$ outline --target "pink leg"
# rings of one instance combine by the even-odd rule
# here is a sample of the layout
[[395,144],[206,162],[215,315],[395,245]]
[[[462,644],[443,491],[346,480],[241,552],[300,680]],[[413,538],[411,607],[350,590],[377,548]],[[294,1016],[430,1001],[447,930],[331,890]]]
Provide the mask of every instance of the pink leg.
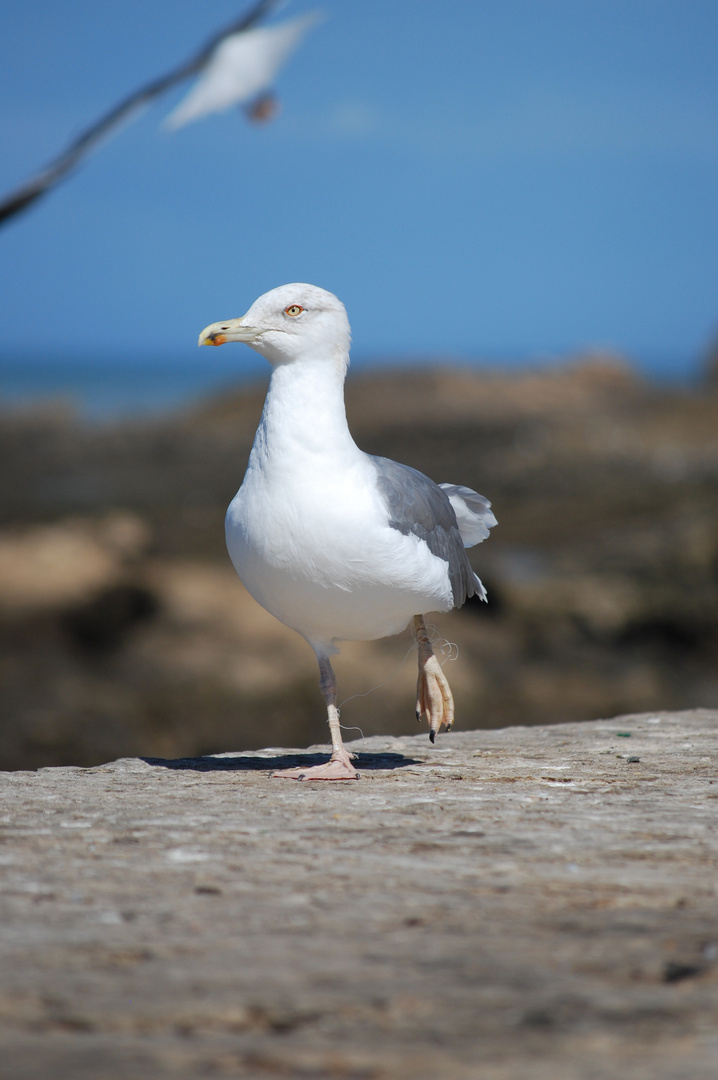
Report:
[[414,629],[418,644],[418,673],[416,714],[419,721],[424,717],[429,722],[429,736],[432,743],[442,723],[450,730],[454,721],[454,706],[453,697],[447,680],[433,650],[424,621],[423,616],[415,616],[414,621]]
[[318,780],[339,780],[358,779],[359,775],[351,761],[351,756],[344,746],[341,735],[338,711],[336,705],[336,679],[328,657],[319,655],[318,658],[320,670],[320,687],[326,703],[332,746],[332,753],[329,761],[321,765],[310,767],[300,767],[274,772],[273,777],[294,779],[299,781]]

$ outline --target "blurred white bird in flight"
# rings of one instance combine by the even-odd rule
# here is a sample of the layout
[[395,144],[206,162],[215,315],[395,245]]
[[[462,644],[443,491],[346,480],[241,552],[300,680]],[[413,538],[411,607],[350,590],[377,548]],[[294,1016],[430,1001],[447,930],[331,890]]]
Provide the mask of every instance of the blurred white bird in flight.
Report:
[[321,20],[320,12],[313,12],[301,17],[266,27],[258,27],[225,37],[219,44],[191,90],[166,119],[163,126],[174,130],[214,112],[223,111],[235,105],[248,105],[248,114],[251,119],[267,119],[271,99],[267,93],[273,86],[279,72],[312,26]]
[[[236,103],[245,105],[245,112],[251,121],[269,120],[277,111],[276,102],[270,90],[276,75],[313,23],[319,21],[319,14],[315,13],[267,28],[255,29],[257,23],[271,14],[281,0],[257,0],[245,14],[217,33],[188,60],[130,93],[72,140],[68,146],[42,169],[0,200],[0,226],[34,204],[74,170],[93,150],[119,130],[123,123],[137,116],[142,109],[180,82],[199,74],[200,78],[192,91],[167,119],[167,125],[173,128]],[[207,70],[207,79],[201,76]]]
[[337,704],[337,686],[330,660],[341,640],[372,640],[399,633],[412,622],[418,648],[417,718],[427,720],[432,743],[442,723],[448,731],[454,722],[454,703],[449,685],[433,649],[423,616],[430,611],[449,611],[474,595],[486,600],[485,589],[470,564],[464,549],[485,540],[496,521],[487,499],[468,488],[451,484],[438,485],[412,468],[360,451],[349,432],[344,403],[344,383],[349,361],[350,329],[344,305],[332,294],[313,285],[298,283],[273,289],[256,300],[244,317],[211,324],[199,336],[200,346],[242,341],[264,356],[274,368],[244,480],[226,515],[226,538],[230,557],[245,587],[262,606],[306,639],[317,657],[332,745],[331,760],[321,765],[284,770],[274,775],[301,780],[348,780],[359,776],[342,741]]

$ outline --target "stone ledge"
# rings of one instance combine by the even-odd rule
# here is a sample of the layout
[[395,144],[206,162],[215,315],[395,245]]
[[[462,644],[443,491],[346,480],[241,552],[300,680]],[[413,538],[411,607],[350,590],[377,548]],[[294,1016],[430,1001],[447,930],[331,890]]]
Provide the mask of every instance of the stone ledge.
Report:
[[685,1080],[718,1076],[718,738],[718,710],[628,716],[580,724],[451,733],[431,747],[425,735],[357,742],[362,780],[333,786],[270,779],[276,764],[294,764],[301,751],[281,749],[178,761],[126,759],[92,769],[56,768],[0,776],[1,874],[0,1075],[17,1080],[118,1080],[122,1077],[327,1077],[387,1080],[575,1080],[580,1077]]

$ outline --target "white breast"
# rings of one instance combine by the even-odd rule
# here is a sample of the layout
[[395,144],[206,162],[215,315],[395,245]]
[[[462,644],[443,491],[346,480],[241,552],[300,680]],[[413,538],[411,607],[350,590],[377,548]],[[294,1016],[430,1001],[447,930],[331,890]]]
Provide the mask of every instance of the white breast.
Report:
[[318,471],[289,465],[274,477],[252,462],[242,486],[228,510],[226,522],[228,552],[242,582],[261,605],[310,641],[329,643],[335,640],[369,640],[400,632],[416,613],[451,609],[453,603],[446,563],[432,554],[423,540],[388,527],[386,510],[376,486],[375,472],[368,458],[355,447],[353,454],[340,454]]

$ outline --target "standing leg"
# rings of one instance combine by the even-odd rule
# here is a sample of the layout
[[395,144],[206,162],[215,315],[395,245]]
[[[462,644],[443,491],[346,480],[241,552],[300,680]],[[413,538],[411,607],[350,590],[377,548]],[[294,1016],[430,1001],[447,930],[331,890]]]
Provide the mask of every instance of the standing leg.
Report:
[[344,746],[341,734],[338,709],[336,705],[337,691],[336,678],[328,657],[322,654],[317,654],[320,672],[320,686],[327,708],[327,717],[331,735],[332,752],[330,760],[326,764],[305,768],[300,767],[274,772],[273,777],[288,778],[299,780],[331,780],[358,779],[359,775],[351,762],[351,756]]
[[414,630],[418,645],[418,672],[416,714],[419,722],[424,716],[429,724],[429,736],[432,744],[442,723],[450,730],[454,721],[454,706],[453,697],[447,680],[433,650],[424,621],[423,616],[419,615],[414,617]]

